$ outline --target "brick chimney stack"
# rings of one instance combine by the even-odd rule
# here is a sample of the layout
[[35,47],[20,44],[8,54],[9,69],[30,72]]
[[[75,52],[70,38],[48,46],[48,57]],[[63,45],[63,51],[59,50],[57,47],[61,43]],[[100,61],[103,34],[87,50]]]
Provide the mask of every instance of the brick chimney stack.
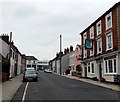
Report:
[[73,50],[73,46],[71,44],[70,46],[70,52],[74,51]]
[[67,48],[66,53],[69,53],[69,48]]
[[2,34],[1,36],[2,40],[6,42],[8,45],[9,43],[9,38],[8,34]]

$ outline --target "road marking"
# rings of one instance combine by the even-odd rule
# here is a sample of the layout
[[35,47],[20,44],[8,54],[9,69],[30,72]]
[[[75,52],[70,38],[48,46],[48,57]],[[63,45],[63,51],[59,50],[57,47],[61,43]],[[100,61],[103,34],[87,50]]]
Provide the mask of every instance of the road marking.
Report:
[[26,93],[28,86],[29,82],[27,82],[23,95],[22,100],[22,102],[24,102],[26,94]]

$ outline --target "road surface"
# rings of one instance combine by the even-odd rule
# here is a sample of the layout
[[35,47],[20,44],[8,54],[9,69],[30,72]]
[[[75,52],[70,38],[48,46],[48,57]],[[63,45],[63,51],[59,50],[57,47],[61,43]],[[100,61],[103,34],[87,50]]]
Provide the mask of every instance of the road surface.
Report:
[[61,76],[55,74],[45,73],[41,71],[39,71],[38,74],[39,78],[38,82],[23,82],[21,86],[18,90],[16,94],[15,95],[12,100],[24,100],[20,102],[22,102],[26,101],[26,100],[35,102],[34,101],[46,100],[50,101],[48,100],[109,100],[109,102],[115,102],[112,100],[118,100],[118,92],[108,89],[97,86],[87,83],[77,80],[71,79]]

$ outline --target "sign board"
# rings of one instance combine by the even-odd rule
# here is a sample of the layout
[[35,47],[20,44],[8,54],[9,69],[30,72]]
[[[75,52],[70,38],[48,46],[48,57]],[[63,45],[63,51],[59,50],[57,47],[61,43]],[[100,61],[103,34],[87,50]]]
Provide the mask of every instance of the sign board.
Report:
[[93,40],[91,39],[86,39],[85,42],[85,49],[93,49]]

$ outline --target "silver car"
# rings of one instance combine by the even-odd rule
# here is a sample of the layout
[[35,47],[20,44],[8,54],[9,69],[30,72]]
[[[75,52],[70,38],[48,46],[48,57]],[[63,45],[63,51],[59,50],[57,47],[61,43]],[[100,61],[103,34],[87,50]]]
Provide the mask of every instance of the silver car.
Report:
[[23,82],[28,81],[38,81],[38,76],[35,71],[36,70],[26,70],[23,76]]

